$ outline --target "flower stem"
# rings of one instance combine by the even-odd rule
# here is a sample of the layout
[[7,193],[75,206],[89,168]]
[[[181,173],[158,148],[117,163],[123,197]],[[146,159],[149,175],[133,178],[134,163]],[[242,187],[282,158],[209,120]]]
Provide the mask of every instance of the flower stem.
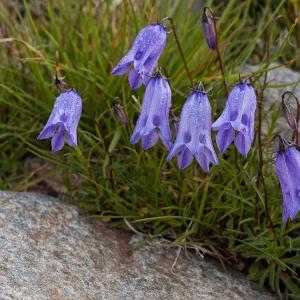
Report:
[[212,17],[214,28],[216,36],[216,48],[217,56],[219,61],[220,71],[222,75],[224,88],[225,89],[226,97],[229,94],[227,85],[225,75],[223,63],[221,54],[219,46],[219,35],[217,29],[216,22],[216,18],[213,10],[209,7],[205,7],[205,10],[209,10],[210,13]]
[[[274,227],[272,220],[270,216],[268,202],[268,195],[264,177],[263,172],[263,163],[264,165],[262,146],[263,148],[262,141],[262,116],[263,104],[264,92],[267,86],[268,72],[267,70],[264,75],[264,79],[260,94],[258,97],[258,133],[257,131],[258,139],[259,160],[258,165],[259,168],[258,173],[257,180],[256,184],[258,189],[260,188],[260,184],[262,184],[264,193],[264,198],[265,212],[271,228],[273,229]],[[266,60],[266,69],[267,69],[269,65],[270,53],[270,27],[267,29],[265,42]]]
[[151,23],[153,21],[154,17],[155,14],[156,16],[156,0],[152,0],[151,7],[149,15],[148,23]]
[[186,60],[184,56],[182,48],[178,38],[174,22],[172,18],[171,17],[167,17],[162,20],[162,27],[163,25],[166,29],[166,25],[164,25],[164,22],[169,21],[170,23],[171,31],[175,39],[176,44],[180,54],[182,60],[187,74],[190,81],[192,88],[193,86],[193,80],[190,72],[188,68]]
[[228,88],[226,82],[224,70],[223,63],[221,55],[218,44],[218,34],[217,37],[217,43],[216,50],[219,62],[221,74],[222,74],[224,88],[226,93],[226,96],[228,96],[229,92],[228,93]]

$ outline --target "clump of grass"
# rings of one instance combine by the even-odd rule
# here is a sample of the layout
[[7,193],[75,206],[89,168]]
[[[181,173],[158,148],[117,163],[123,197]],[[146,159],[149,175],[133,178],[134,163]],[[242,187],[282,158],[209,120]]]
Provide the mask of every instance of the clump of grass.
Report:
[[[67,187],[66,195],[70,201],[81,207],[84,212],[101,219],[125,227],[124,218],[137,230],[153,235],[169,237],[178,245],[205,248],[211,255],[248,273],[249,278],[269,287],[284,298],[298,299],[300,294],[300,258],[299,217],[286,228],[282,225],[281,193],[273,169],[273,160],[264,151],[265,159],[264,172],[269,201],[270,213],[274,226],[272,231],[267,223],[262,191],[256,188],[258,152],[256,143],[247,158],[238,157],[236,169],[234,152],[232,148],[223,155],[219,155],[220,165],[211,169],[210,175],[206,175],[195,165],[179,173],[176,162],[165,162],[166,150],[160,145],[146,152],[141,151],[140,147],[129,145],[129,138],[138,115],[144,90],[130,91],[126,77],[114,77],[110,75],[111,69],[128,48],[140,28],[147,24],[153,1],[135,1],[127,0],[116,6],[112,1],[94,1],[51,1],[43,2],[25,1],[17,5],[7,0],[0,7],[1,25],[0,54],[1,60],[0,71],[0,165],[0,189],[25,190],[55,173],[62,174],[62,182]],[[272,23],[270,62],[275,61],[295,68],[299,67],[298,54],[300,35],[295,30],[294,17],[299,8],[297,2],[281,1],[267,1],[263,7],[256,1],[230,0],[226,5],[208,0],[206,4],[213,7],[217,14],[226,75],[230,85],[238,82],[237,70],[247,63],[260,63],[264,61],[263,39],[267,30]],[[174,19],[187,61],[194,79],[205,83],[207,89],[213,88],[213,94],[210,98],[216,117],[220,110],[224,92],[215,54],[208,50],[198,24],[201,13],[194,1],[157,1],[154,17],[159,20],[168,15]],[[60,58],[60,66],[70,87],[76,87],[83,99],[83,114],[79,128],[79,147],[74,148],[66,147],[59,153],[50,153],[48,142],[37,142],[36,137],[47,119],[57,92],[53,83],[57,52]],[[171,78],[173,96],[172,112],[178,116],[188,91],[188,81],[173,38],[169,35],[167,46],[159,63],[166,67]],[[56,165],[56,169],[37,178],[24,167],[24,159],[37,156]],[[116,96],[130,118],[128,126],[121,126],[113,116],[111,108]],[[73,183],[70,176],[75,173],[83,179],[79,182]],[[270,129],[263,140],[264,146],[273,134]],[[278,110],[269,114],[275,120],[278,116]],[[265,69],[257,75],[263,76]]]

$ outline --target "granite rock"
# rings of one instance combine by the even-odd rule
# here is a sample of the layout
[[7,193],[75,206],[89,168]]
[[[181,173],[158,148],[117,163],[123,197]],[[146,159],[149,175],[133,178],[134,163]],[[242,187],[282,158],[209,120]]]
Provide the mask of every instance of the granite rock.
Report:
[[167,243],[163,241],[157,241],[134,250],[132,244],[141,237],[111,228],[103,223],[80,216],[76,208],[51,197],[32,193],[0,192],[0,299],[40,299],[109,299],[250,299],[275,299],[272,295],[258,290],[256,285],[244,279],[243,275],[234,271],[224,272],[217,262],[205,256],[203,259],[191,253],[188,258],[184,255],[180,256],[172,272],[171,268],[177,253],[175,248],[166,247]]
[[[281,132],[286,138],[291,139],[292,131],[286,121],[281,112],[281,100],[282,94],[286,91],[292,91],[300,100],[300,73],[292,70],[287,67],[279,67],[278,63],[274,63],[269,67],[273,69],[268,72],[267,80],[268,86],[264,92],[263,113],[263,132],[266,133],[274,126],[274,132]],[[255,72],[262,67],[258,65],[247,65],[242,71],[246,73],[251,72]],[[288,103],[291,109],[296,113],[296,102],[291,97]],[[277,119],[276,123],[272,125],[273,119]]]

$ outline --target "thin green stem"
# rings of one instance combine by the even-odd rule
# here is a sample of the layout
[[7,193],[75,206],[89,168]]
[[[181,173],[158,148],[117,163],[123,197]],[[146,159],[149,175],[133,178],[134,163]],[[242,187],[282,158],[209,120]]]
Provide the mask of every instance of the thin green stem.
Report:
[[219,65],[221,74],[223,79],[223,83],[226,95],[227,97],[229,93],[226,81],[224,69],[222,58],[219,46],[219,40],[218,42],[219,37],[216,24],[216,18],[213,10],[209,7],[205,7],[204,10],[204,12],[205,14],[207,9],[211,15],[213,22],[216,38],[216,47],[217,57],[219,61]]
[[[263,166],[264,164],[262,146],[263,148],[262,141],[262,116],[263,104],[264,92],[267,86],[268,72],[266,71],[264,75],[263,88],[262,86],[261,92],[258,98],[258,133],[257,131],[258,137],[258,141],[259,161],[258,163],[259,167],[257,179],[256,185],[257,183],[257,187],[259,190],[260,184],[262,184],[264,193],[264,202],[266,215],[268,219],[271,228],[273,231],[274,226],[272,220],[270,216],[268,202],[268,195],[264,177],[263,170]],[[270,27],[269,27],[266,33],[265,45],[266,57],[266,68],[268,68],[270,56]]]
[[218,44],[218,34],[216,39],[217,41],[217,43],[216,50],[219,62],[220,70],[220,71],[222,75],[224,88],[226,93],[226,95],[227,97],[229,93],[225,77],[224,66],[223,68],[223,63],[221,55]]
[[187,74],[191,84],[192,87],[193,85],[193,80],[190,71],[189,71],[185,57],[180,43],[178,37],[175,26],[173,19],[171,17],[167,17],[162,20],[162,24],[166,29],[166,27],[164,24],[165,21],[169,21],[171,26],[171,31],[175,39],[176,44],[180,54],[182,60]]

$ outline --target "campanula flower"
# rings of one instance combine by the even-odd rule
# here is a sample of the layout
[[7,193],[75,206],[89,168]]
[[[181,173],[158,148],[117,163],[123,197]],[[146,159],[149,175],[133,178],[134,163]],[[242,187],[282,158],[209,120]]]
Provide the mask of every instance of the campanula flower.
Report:
[[[140,31],[135,40],[132,47],[113,70],[112,73],[114,75],[121,75],[127,73],[129,73],[128,77],[131,88],[135,89],[141,86],[143,82],[146,86],[147,85],[152,74],[156,64],[159,58],[165,47],[167,34],[165,28],[160,24],[151,24]],[[130,66],[133,65],[133,68]]]
[[179,168],[183,169],[190,165],[194,157],[202,168],[204,170],[209,173],[209,163],[218,164],[218,159],[214,150],[211,138],[211,126],[212,110],[206,93],[199,91],[193,91],[188,97],[182,109],[177,136],[174,144],[167,158],[168,161],[177,153],[179,153],[178,162]]
[[208,15],[207,16],[206,11],[208,8],[204,9],[204,10],[201,22],[204,36],[206,40],[208,47],[213,50],[216,50],[217,46],[217,35],[215,26],[214,21],[214,16]]
[[290,144],[283,147],[277,152],[275,166],[276,164],[276,173],[280,183],[283,197],[283,221],[285,224],[289,217],[292,221],[296,216],[300,209],[300,154],[294,145]]
[[[224,152],[233,141],[238,150],[243,156],[247,156],[254,138],[254,124],[256,105],[256,95],[252,86],[246,83],[240,83],[234,87],[229,96],[224,110],[220,117],[213,123],[212,128],[214,130],[219,130],[216,139],[218,147],[220,152]],[[236,136],[234,131],[238,132]]]
[[59,95],[56,99],[54,106],[47,123],[39,135],[37,139],[39,140],[52,138],[51,143],[53,152],[57,152],[63,148],[65,140],[71,146],[77,146],[77,128],[81,114],[82,110],[82,101],[80,96],[75,89],[69,89],[69,90]]
[[151,79],[146,88],[141,110],[138,120],[130,141],[133,144],[137,143],[141,138],[142,142],[142,146],[144,150],[148,149],[155,145],[160,137],[165,146],[170,149],[172,142],[168,120],[171,103],[171,91],[168,82],[164,77],[158,75]]

